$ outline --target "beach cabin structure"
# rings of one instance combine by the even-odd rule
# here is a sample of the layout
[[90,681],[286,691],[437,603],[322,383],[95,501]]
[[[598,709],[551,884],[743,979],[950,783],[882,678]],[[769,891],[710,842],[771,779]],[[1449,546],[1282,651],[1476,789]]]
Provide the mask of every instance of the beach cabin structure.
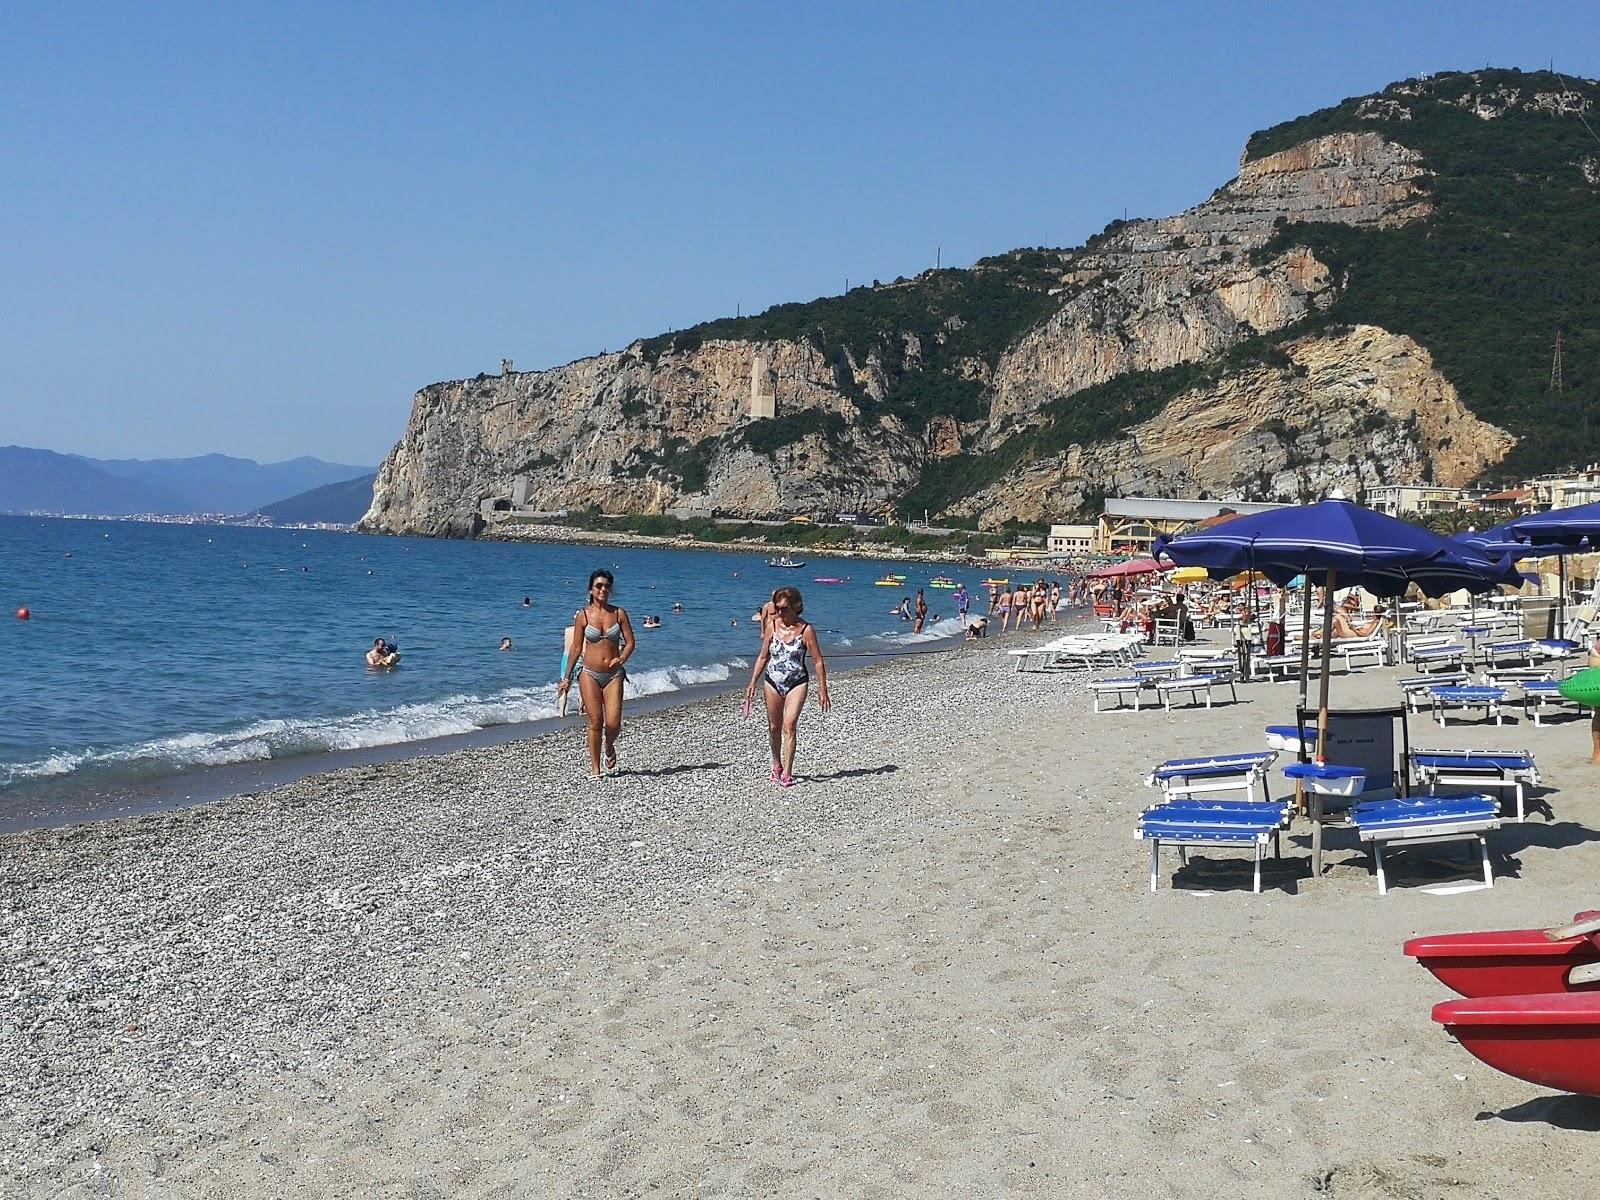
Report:
[[1279,504],[1139,497],[1107,498],[1096,531],[1095,553],[1149,554],[1154,537],[1164,533],[1176,533],[1195,523],[1230,512],[1241,515],[1250,515],[1285,507]]

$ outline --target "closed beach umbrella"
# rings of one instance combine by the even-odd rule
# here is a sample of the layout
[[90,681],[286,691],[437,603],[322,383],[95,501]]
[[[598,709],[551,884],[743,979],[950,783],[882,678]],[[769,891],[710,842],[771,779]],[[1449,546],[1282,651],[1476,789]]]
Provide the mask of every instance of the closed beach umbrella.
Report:
[[1122,562],[1096,568],[1087,573],[1088,578],[1100,578],[1149,574],[1164,569],[1152,558],[1137,558]]
[[[1179,565],[1205,567],[1216,579],[1255,569],[1282,586],[1303,575],[1307,592],[1304,634],[1309,635],[1310,587],[1314,584],[1327,588],[1324,607],[1319,688],[1318,755],[1328,743],[1327,722],[1333,610],[1332,595],[1338,587],[1360,586],[1380,597],[1401,596],[1412,583],[1432,597],[1463,588],[1476,594],[1502,586],[1520,587],[1521,579],[1508,558],[1494,559],[1423,528],[1334,497],[1312,505],[1287,507],[1241,517],[1209,529],[1154,540],[1153,557],[1166,558]],[[1312,795],[1314,876],[1321,874],[1320,797]],[[1302,636],[1301,708],[1305,703],[1309,656],[1308,639]]]

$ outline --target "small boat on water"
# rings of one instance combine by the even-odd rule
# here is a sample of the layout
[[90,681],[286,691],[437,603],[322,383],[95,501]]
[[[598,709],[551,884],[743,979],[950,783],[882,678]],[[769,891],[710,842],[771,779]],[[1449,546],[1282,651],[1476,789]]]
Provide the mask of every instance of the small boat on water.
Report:
[[873,586],[882,587],[902,587],[904,582],[905,576],[887,575],[884,577],[875,581]]
[[780,557],[769,559],[766,564],[770,567],[786,569],[798,569],[802,568],[807,564],[803,561],[795,561],[785,555]]
[[815,577],[814,582],[821,584],[842,584],[847,580],[839,577]]

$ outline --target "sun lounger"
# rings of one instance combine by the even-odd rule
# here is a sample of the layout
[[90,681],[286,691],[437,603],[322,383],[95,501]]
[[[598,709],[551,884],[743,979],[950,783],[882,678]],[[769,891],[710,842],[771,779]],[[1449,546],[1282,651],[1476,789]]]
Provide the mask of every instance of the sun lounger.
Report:
[[1429,692],[1436,721],[1443,728],[1446,724],[1446,712],[1453,708],[1483,708],[1485,721],[1492,716],[1497,725],[1502,723],[1500,706],[1505,697],[1505,688],[1475,685],[1434,686]]
[[[1251,674],[1264,676],[1271,680],[1295,678],[1298,674],[1302,663],[1299,653],[1269,656],[1265,655],[1253,655],[1250,661]],[[1319,666],[1318,655],[1313,654],[1310,658],[1308,665],[1309,674],[1316,676]]]
[[1467,649],[1457,644],[1412,649],[1411,655],[1413,663],[1419,671],[1439,670],[1449,668],[1461,668],[1464,664]]
[[1421,713],[1423,703],[1427,702],[1432,688],[1439,686],[1458,685],[1467,684],[1469,677],[1465,671],[1432,674],[1423,676],[1402,678],[1397,681],[1403,692],[1406,705],[1413,713]]
[[1492,788],[1513,791],[1516,802],[1517,822],[1525,819],[1526,786],[1539,786],[1540,779],[1533,756],[1526,751],[1446,750],[1417,749],[1411,752],[1410,761],[1413,776],[1418,784],[1433,792],[1440,786],[1465,786],[1473,789]]
[[1371,665],[1382,666],[1387,664],[1389,655],[1389,646],[1386,638],[1368,638],[1335,644],[1332,649],[1334,653],[1344,657],[1347,672],[1361,665]]
[[[1099,679],[1088,681],[1085,686],[1092,696],[1093,712],[1098,713],[1120,709],[1126,707],[1123,703],[1125,698],[1130,698],[1132,711],[1139,711],[1141,694],[1150,686],[1150,681],[1137,676]],[[1115,709],[1101,709],[1101,696],[1114,696],[1118,702]]]
[[1187,862],[1187,850],[1192,847],[1248,848],[1254,853],[1253,893],[1261,892],[1261,864],[1269,844],[1279,853],[1279,834],[1289,821],[1292,807],[1289,803],[1201,801],[1187,799],[1163,803],[1141,814],[1135,837],[1151,844],[1151,892],[1157,891],[1160,871],[1159,857],[1162,844],[1179,847],[1182,862]]
[[1266,773],[1277,757],[1276,751],[1268,750],[1168,760],[1155,767],[1145,780],[1146,786],[1160,786],[1167,800],[1198,795],[1237,790],[1248,802],[1256,785],[1260,784],[1262,802],[1270,802]]
[[1184,675],[1190,673],[1185,670],[1185,664],[1177,660],[1166,660],[1162,661],[1141,661],[1133,664],[1133,670],[1136,675],[1153,680],[1165,677]]
[[1237,691],[1231,674],[1226,676],[1204,675],[1159,679],[1155,683],[1155,688],[1164,708],[1170,712],[1173,694],[1182,693],[1189,695],[1191,704],[1197,704],[1203,695],[1206,709],[1212,708],[1212,687],[1225,687],[1229,689],[1232,701],[1237,702]]
[[1498,806],[1493,798],[1485,795],[1454,795],[1371,801],[1358,804],[1351,810],[1350,817],[1362,841],[1369,842],[1380,895],[1386,894],[1387,887],[1383,857],[1383,847],[1397,847],[1458,841],[1475,841],[1479,844],[1485,887],[1492,887],[1492,873],[1485,833],[1499,827]]
[[1549,679],[1529,679],[1521,681],[1525,713],[1537,727],[1543,725],[1542,717],[1548,708],[1582,714],[1582,707],[1559,693],[1560,681]]

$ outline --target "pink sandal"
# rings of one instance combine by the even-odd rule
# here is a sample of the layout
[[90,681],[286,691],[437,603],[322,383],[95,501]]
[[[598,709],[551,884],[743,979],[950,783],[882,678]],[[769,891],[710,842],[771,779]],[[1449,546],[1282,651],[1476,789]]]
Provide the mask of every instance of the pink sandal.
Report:
[[792,775],[784,774],[778,780],[781,787],[788,788],[795,786],[796,781]]
[[770,778],[772,782],[779,783],[783,777],[780,765],[774,765],[771,770]]

